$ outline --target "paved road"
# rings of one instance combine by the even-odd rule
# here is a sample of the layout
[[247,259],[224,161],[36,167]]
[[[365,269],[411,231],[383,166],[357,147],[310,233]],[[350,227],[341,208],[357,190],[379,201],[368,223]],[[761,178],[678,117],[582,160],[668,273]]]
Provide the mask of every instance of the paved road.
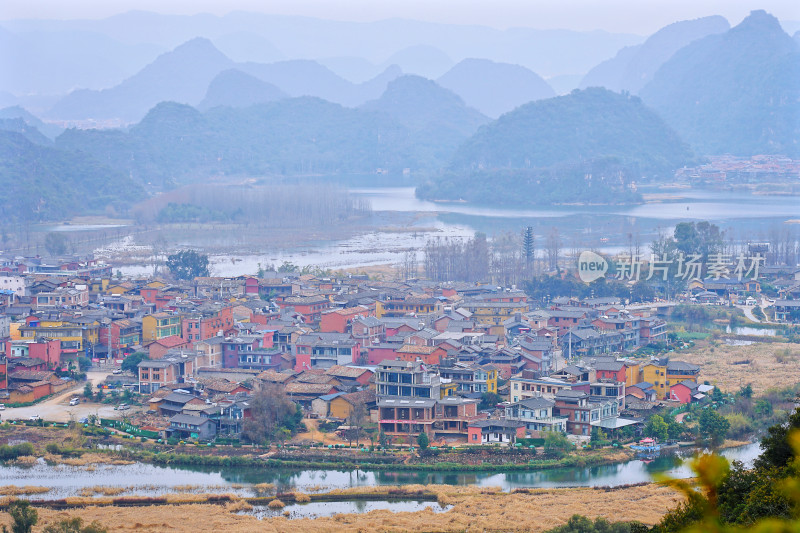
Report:
[[[122,413],[114,409],[114,405],[87,402],[83,397],[83,385],[74,389],[62,392],[38,404],[29,407],[7,408],[0,412],[1,420],[25,420],[36,414],[46,421],[61,422],[68,422],[72,420],[78,420],[93,414],[103,418],[120,418]],[[92,385],[93,390],[96,390],[96,385],[104,381],[111,372],[107,371],[88,372],[87,377]],[[70,406],[69,401],[74,396],[81,396],[81,403],[75,406]],[[130,413],[130,410],[123,413]]]

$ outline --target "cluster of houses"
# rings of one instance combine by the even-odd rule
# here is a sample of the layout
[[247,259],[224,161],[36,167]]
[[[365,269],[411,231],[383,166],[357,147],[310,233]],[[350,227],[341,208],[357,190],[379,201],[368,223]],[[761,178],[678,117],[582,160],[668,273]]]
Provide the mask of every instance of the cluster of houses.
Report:
[[119,364],[133,353],[145,352],[130,385],[150,398],[148,414],[140,421],[144,427],[188,438],[238,434],[249,415],[249,399],[259,386],[269,383],[279,386],[312,417],[345,419],[361,406],[387,436],[401,438],[426,433],[433,439],[462,439],[471,443],[504,442],[553,430],[587,437],[595,426],[611,432],[638,424],[658,402],[689,402],[708,392],[697,381],[699,367],[675,361],[653,360],[646,364],[630,362],[625,354],[647,344],[666,340],[666,325],[657,306],[626,307],[616,298],[556,298],[534,306],[523,291],[513,288],[461,283],[375,281],[358,275],[336,278],[272,272],[260,276],[205,277],[179,282],[157,279],[115,279],[101,262],[70,260],[51,265],[30,261],[1,267],[0,335],[6,344],[0,387],[6,398],[41,397],[64,385],[56,370],[77,368],[89,358],[95,364]]

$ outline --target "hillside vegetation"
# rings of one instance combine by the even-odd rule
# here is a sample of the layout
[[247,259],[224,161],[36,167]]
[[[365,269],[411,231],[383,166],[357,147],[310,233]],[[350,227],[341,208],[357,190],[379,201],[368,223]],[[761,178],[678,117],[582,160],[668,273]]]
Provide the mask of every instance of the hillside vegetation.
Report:
[[674,129],[702,155],[730,153],[745,156],[765,153],[799,156],[800,150],[800,49],[795,41],[783,31],[778,20],[763,11],[755,11],[741,23],[724,34],[708,36],[681,49],[655,73],[653,80],[640,93],[643,100],[657,110]]
[[144,197],[144,190],[125,176],[101,164],[84,154],[67,152],[35,144],[19,133],[0,130],[0,215],[6,220],[55,220],[90,211],[103,211],[108,205],[116,212],[125,212],[131,203]]

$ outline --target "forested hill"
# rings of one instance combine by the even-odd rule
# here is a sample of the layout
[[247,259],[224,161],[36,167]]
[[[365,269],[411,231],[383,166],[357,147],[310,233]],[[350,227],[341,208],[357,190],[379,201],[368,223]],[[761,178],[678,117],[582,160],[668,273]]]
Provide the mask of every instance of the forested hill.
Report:
[[98,163],[84,154],[70,153],[33,143],[21,133],[10,131],[0,130],[0,215],[6,220],[57,220],[72,216],[90,209],[101,210],[109,206],[117,212],[124,212],[129,204],[144,197],[144,190],[122,174]]
[[657,71],[653,79],[640,93],[642,99],[660,113],[669,124],[702,155],[730,153],[744,156],[768,153],[797,157],[800,153],[800,46],[782,29],[778,20],[763,11],[754,11],[742,23],[723,34],[706,37],[681,49]]
[[577,90],[568,95],[526,104],[482,128],[459,148],[450,166],[454,169],[487,168],[541,168],[603,158],[614,158],[626,165],[637,166],[646,176],[665,177],[692,158],[691,151],[657,114],[645,106],[638,98],[597,88],[592,88],[581,91]]
[[448,172],[444,172],[418,189],[419,196],[432,199],[459,199],[487,203],[513,204],[584,203],[615,203],[636,201],[635,183],[643,179],[668,179],[676,168],[692,161],[693,153],[666,124],[637,98],[597,88],[591,88],[564,96],[527,104],[484,126],[456,152]]

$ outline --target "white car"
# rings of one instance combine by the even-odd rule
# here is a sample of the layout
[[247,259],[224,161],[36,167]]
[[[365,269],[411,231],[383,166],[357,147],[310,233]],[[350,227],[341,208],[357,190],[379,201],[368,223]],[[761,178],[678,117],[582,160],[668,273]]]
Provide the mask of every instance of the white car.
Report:
[[5,410],[5,405],[1,403],[0,404],[0,410]]
[[79,404],[80,402],[79,398],[72,398],[69,403],[70,406],[74,406]]
[[33,415],[32,414],[29,418],[30,421],[35,421],[40,419],[40,416],[37,414]]

